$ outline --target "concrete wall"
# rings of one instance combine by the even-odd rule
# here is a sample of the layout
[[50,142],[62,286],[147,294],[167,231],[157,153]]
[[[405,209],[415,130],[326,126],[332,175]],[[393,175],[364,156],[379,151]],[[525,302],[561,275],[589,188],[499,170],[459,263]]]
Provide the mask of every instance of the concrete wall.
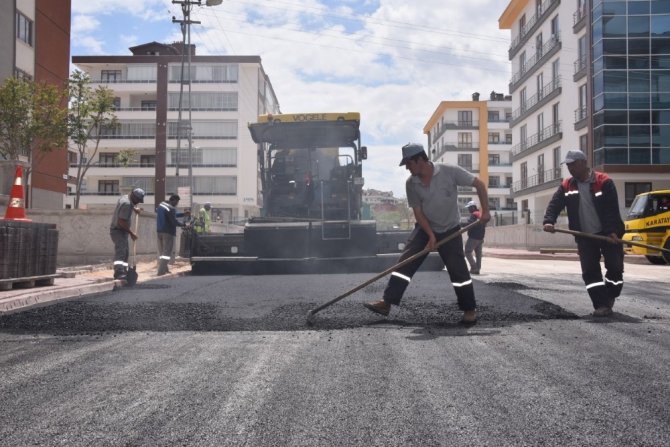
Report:
[[[557,233],[551,234],[543,231],[542,225],[530,224],[519,224],[494,227],[486,227],[485,245],[489,247],[524,249],[531,251],[538,251],[542,248],[576,248],[576,244],[573,236],[561,233]],[[567,225],[558,225],[558,227],[567,229]]]
[[[112,213],[110,210],[39,210],[33,209],[28,211],[28,217],[35,222],[50,223],[56,224],[59,232],[58,259],[57,263],[58,267],[103,263],[107,262],[112,263],[114,250],[109,231]],[[155,213],[151,212],[141,212],[139,226],[137,248],[137,257],[143,259],[152,258],[157,258],[157,251]]]
[[[112,264],[113,258],[113,246],[109,234],[112,210],[91,209],[87,210],[42,210],[32,209],[27,212],[29,218],[35,222],[56,224],[59,232],[58,258],[57,263],[58,267],[106,263]],[[565,234],[553,234],[545,233],[540,225],[528,225],[521,224],[487,228],[485,242],[487,247],[501,247],[534,251],[538,251],[542,248],[576,248],[573,237]],[[155,213],[145,211],[140,215],[139,236],[137,247],[138,259],[146,260],[157,259],[157,253]],[[217,233],[241,232],[243,227],[224,225],[214,223],[211,230]],[[178,229],[175,247],[179,247],[179,237],[182,231]],[[568,225],[558,225],[566,229]]]

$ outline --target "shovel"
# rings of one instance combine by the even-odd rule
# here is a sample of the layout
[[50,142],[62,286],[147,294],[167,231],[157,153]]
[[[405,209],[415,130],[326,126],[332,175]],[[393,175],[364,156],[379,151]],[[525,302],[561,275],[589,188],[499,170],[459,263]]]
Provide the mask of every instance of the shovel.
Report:
[[[575,236],[584,237],[611,242],[614,240],[606,236],[582,232],[573,230],[554,228],[555,232],[569,234]],[[613,241],[614,242],[631,246],[635,246],[645,248],[651,250],[656,250],[662,252],[670,253],[670,250],[662,247],[638,242],[634,241],[630,241],[619,239]]]
[[[132,247],[132,266],[130,266],[126,275],[126,282],[127,286],[133,286],[137,283],[138,275],[136,265],[136,247],[137,243],[135,239],[131,241]],[[134,233],[137,234],[139,225],[140,217],[138,213],[136,217],[135,224]]]

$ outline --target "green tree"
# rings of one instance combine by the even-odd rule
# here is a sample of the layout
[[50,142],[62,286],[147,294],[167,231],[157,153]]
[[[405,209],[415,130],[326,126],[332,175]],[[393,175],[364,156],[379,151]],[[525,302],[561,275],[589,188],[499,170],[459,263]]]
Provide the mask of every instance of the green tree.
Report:
[[39,83],[29,80],[13,78],[7,78],[0,87],[0,158],[10,160],[19,160],[22,155],[30,162],[27,171],[45,154],[57,149],[65,147],[67,143],[67,112],[64,89],[51,84]]
[[102,85],[92,89],[90,77],[85,73],[75,69],[68,81],[68,92],[69,106],[67,131],[71,142],[78,154],[74,208],[79,209],[81,186],[86,174],[98,152],[101,138],[118,127],[118,121],[114,112],[114,94],[112,90]]

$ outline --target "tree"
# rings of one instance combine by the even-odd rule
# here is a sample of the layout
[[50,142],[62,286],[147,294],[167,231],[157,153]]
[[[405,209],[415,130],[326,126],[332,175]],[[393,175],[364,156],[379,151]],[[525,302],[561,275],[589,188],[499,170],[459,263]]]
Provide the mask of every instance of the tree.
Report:
[[56,149],[65,147],[67,143],[67,109],[65,105],[65,90],[54,85],[15,78],[7,78],[0,88],[0,158],[11,160],[19,160],[22,155],[28,159],[29,165],[26,176],[35,161],[34,157],[39,157]]
[[[78,210],[80,201],[82,183],[86,174],[98,152],[101,138],[118,127],[118,121],[114,112],[114,94],[112,90],[101,85],[94,89],[90,86],[91,82],[90,77],[85,73],[75,69],[68,81],[68,92],[69,106],[67,131],[71,142],[78,152],[78,157],[74,208]],[[92,141],[92,146],[88,146]]]

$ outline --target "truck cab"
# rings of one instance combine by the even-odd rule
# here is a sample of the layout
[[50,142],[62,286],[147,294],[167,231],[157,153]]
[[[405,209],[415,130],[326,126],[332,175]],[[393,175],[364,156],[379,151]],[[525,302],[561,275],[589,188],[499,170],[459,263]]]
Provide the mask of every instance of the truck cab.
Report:
[[[638,242],[670,249],[670,190],[658,190],[637,195],[633,202],[625,220],[625,232],[623,239],[629,241]],[[670,255],[666,252],[634,246],[625,246],[626,254],[644,255],[651,264],[670,264]]]

